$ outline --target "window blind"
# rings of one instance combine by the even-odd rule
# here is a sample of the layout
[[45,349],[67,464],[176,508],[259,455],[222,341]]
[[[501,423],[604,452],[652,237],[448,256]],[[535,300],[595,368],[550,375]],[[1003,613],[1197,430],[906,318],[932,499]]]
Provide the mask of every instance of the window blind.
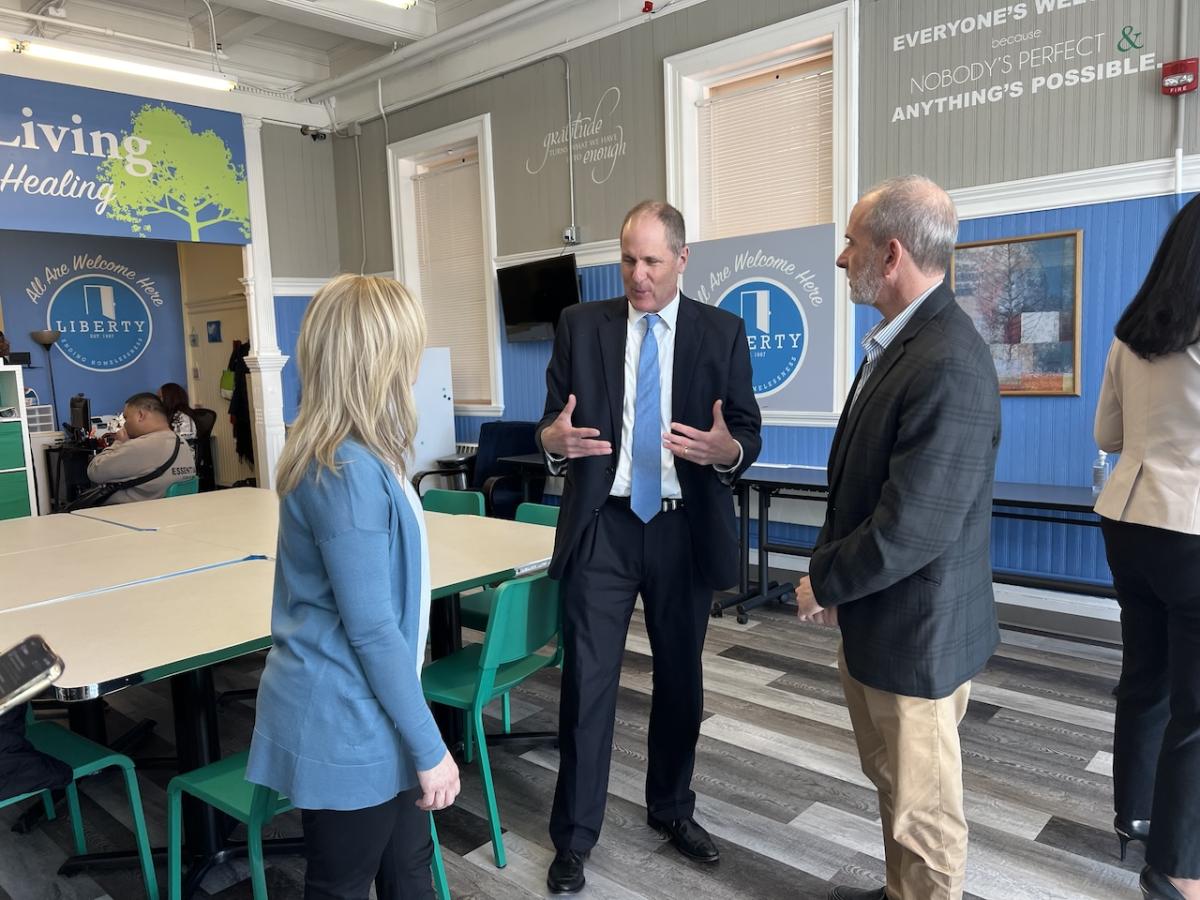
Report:
[[778,71],[710,88],[708,97],[698,105],[701,238],[707,240],[833,222],[833,84],[832,57],[826,56]]
[[475,160],[428,169],[413,177],[416,212],[420,291],[427,322],[429,346],[448,346],[451,351],[452,379],[456,405],[490,405],[495,401],[491,394],[491,348],[489,343],[479,163]]

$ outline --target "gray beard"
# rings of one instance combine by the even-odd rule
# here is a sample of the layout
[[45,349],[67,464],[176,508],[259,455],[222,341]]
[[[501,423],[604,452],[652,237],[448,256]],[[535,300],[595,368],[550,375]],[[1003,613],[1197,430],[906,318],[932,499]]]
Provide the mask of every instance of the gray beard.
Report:
[[875,274],[863,276],[856,280],[850,280],[850,300],[857,305],[875,306],[881,289],[883,285],[883,279]]

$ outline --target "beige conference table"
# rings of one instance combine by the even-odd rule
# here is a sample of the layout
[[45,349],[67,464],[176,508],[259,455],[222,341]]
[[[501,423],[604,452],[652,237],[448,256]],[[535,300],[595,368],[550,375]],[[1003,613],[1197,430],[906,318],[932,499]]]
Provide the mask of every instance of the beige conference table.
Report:
[[[33,577],[6,581],[0,600],[0,646],[9,646],[34,633],[41,634],[65,662],[65,672],[55,685],[56,696],[65,701],[90,700],[129,686],[174,676],[172,690],[180,771],[188,771],[220,758],[211,665],[268,647],[278,505],[271,491],[235,489],[21,521],[32,524],[34,538],[26,538],[15,552],[6,553],[6,530],[0,528],[0,563],[58,560],[54,583],[64,593],[55,597]],[[542,570],[549,564],[554,531],[541,526],[479,517],[425,513],[434,598],[447,597],[476,586]],[[186,811],[189,844],[201,862],[188,879],[195,886],[208,866],[223,859],[220,826],[209,808],[198,806]],[[448,652],[459,642],[456,604],[440,603],[430,619],[435,656]],[[98,854],[68,862],[64,872],[125,862],[125,854]],[[162,573],[162,565],[145,563],[146,551],[161,547],[176,573]],[[72,561],[104,559],[105,565],[84,573]]]

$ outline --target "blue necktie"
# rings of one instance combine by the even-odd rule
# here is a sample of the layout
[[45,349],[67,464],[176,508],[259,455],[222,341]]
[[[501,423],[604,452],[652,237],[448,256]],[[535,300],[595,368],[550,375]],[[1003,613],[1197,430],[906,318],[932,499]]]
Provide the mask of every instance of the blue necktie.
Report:
[[661,450],[660,391],[658,347],[653,328],[661,318],[656,314],[649,314],[644,317],[646,328],[639,359],[632,450],[631,509],[644,522],[649,522],[661,509]]

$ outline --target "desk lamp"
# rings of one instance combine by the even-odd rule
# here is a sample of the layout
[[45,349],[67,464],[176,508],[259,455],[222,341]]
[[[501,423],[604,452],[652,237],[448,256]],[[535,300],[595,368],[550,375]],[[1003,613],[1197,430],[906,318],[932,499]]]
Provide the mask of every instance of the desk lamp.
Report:
[[44,329],[30,332],[31,338],[45,349],[49,376],[54,417],[57,418],[58,413],[57,400],[54,381],[51,348],[61,338],[61,331],[57,330]]

